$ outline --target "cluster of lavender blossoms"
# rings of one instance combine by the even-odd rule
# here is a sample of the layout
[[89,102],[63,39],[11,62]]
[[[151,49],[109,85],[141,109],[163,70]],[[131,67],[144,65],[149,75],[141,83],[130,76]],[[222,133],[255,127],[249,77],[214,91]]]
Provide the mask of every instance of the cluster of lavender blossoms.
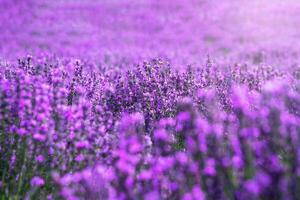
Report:
[[0,200],[38,199],[57,200],[165,200],[300,200],[300,43],[299,36],[300,0],[160,0],[6,0],[0,0]]
[[296,71],[286,72],[267,67],[249,68],[234,64],[232,67],[220,67],[209,58],[204,66],[175,70],[167,62],[160,60],[145,62],[131,69],[110,70],[81,60],[61,59],[54,57],[34,57],[28,56],[15,63],[3,63],[0,72],[1,123],[0,130],[0,149],[1,181],[0,190],[3,197],[56,199],[62,197],[68,200],[81,199],[298,199],[300,188],[300,137],[300,94]]

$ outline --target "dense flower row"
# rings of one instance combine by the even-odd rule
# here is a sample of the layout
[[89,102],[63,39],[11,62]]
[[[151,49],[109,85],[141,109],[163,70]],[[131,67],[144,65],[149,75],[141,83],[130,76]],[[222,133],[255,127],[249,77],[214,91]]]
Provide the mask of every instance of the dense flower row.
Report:
[[[119,137],[119,143],[115,151],[116,158],[110,168],[101,164],[94,167],[90,167],[76,174],[68,174],[55,180],[61,185],[61,194],[67,199],[188,199],[297,199],[299,195],[300,184],[299,179],[300,166],[299,153],[300,140],[299,136],[300,126],[298,113],[300,109],[299,94],[283,88],[287,85],[271,83],[274,85],[267,85],[261,94],[255,93],[250,96],[245,88],[233,87],[232,96],[233,110],[230,114],[214,109],[210,116],[204,116],[196,111],[192,101],[186,99],[179,103],[179,114],[174,118],[163,118],[156,125],[156,130],[149,135],[140,128],[146,123],[140,114],[125,115],[120,122]],[[211,104],[215,96],[205,95],[206,103]],[[288,111],[293,106],[293,112]]]
[[258,68],[235,65],[231,67],[219,66],[209,58],[203,67],[190,67],[185,70],[178,71],[159,59],[144,63],[129,70],[109,68],[78,60],[59,59],[54,57],[33,57],[28,56],[17,63],[2,63],[0,71],[0,169],[0,192],[3,197],[13,196],[17,198],[56,198],[60,196],[69,199],[226,199],[279,199],[296,198],[299,194],[299,137],[299,119],[300,103],[297,70],[286,72],[263,66]]

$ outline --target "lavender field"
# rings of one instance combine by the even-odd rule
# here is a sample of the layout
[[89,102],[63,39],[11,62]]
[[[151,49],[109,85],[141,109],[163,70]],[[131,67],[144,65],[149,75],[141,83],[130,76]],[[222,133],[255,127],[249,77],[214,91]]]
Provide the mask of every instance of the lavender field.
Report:
[[53,200],[178,200],[300,200],[300,2],[296,0],[94,0],[0,0],[0,200],[38,199]]

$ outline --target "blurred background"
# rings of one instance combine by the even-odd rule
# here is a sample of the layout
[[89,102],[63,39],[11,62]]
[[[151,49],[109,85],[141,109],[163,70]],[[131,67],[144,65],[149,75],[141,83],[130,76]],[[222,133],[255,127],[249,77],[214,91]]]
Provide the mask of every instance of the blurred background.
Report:
[[79,0],[0,0],[0,58],[8,60],[29,54],[37,55],[47,53],[65,57],[72,57],[97,60],[107,60],[116,64],[121,61],[130,65],[145,59],[158,57],[166,59],[175,65],[181,66],[200,63],[208,54],[213,58],[258,64],[262,62],[279,66],[285,64],[293,65],[298,63],[300,28],[300,0],[188,0],[184,1],[180,0]]

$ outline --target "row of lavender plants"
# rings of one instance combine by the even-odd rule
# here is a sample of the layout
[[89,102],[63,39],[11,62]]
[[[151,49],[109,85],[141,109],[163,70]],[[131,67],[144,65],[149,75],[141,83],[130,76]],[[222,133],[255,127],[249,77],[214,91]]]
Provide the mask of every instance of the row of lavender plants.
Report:
[[268,66],[250,66],[235,64],[223,66],[215,63],[209,58],[204,66],[189,66],[182,70],[177,70],[162,60],[153,60],[128,69],[115,69],[81,60],[61,59],[50,56],[34,57],[27,56],[16,63],[1,63],[0,78],[0,199],[7,199],[125,199],[298,199],[300,195],[300,112],[299,69],[295,68],[289,71],[280,71]]

